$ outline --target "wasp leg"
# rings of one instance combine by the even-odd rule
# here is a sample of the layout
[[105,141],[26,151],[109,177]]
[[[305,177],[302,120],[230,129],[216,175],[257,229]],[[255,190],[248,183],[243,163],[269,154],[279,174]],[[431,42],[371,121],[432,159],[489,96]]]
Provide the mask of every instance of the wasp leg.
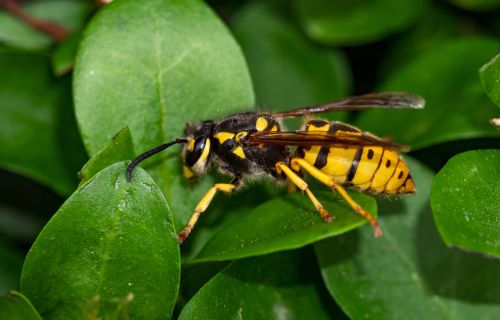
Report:
[[202,198],[198,204],[195,208],[193,213],[190,218],[186,226],[178,235],[178,242],[181,244],[187,237],[190,233],[194,227],[200,215],[207,209],[217,192],[217,191],[221,191],[227,193],[231,193],[235,191],[241,184],[241,180],[238,176],[229,183],[218,183],[211,187]]
[[358,203],[354,201],[342,186],[336,183],[332,177],[324,173],[303,159],[301,158],[293,158],[291,161],[293,166],[299,166],[307,172],[313,177],[322,183],[335,190],[344,198],[353,209],[357,213],[367,220],[371,225],[375,233],[375,237],[379,237],[382,236],[382,232],[375,217],[361,207]]
[[297,186],[300,190],[305,191],[308,196],[313,204],[320,214],[325,221],[329,222],[333,220],[333,217],[325,210],[321,204],[313,194],[308,187],[308,184],[302,179],[291,169],[282,162],[278,162],[276,165],[277,172],[280,174],[283,173],[288,177],[293,184]]

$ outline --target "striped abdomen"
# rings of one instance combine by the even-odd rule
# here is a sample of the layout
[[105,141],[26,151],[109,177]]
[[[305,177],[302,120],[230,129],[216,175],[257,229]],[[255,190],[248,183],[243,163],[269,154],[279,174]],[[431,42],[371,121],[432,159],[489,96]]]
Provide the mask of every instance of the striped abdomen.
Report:
[[[413,193],[416,191],[414,183],[409,172],[409,168],[406,163],[395,150],[379,146],[328,147],[316,146],[308,148],[299,147],[295,156],[303,159],[312,164],[323,172],[333,177],[337,183],[351,186],[359,190],[377,194],[383,193],[389,194]],[[306,125],[306,131],[357,132],[361,133],[360,129],[338,122],[329,122],[321,120],[311,120]]]

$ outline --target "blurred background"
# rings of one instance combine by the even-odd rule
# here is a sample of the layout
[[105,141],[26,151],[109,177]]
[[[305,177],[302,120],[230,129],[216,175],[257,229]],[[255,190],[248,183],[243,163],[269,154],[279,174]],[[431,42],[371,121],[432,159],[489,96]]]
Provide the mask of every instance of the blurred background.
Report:
[[[488,121],[500,113],[483,89],[478,70],[499,52],[500,20],[500,0],[413,0],[332,1],[324,0],[262,1],[213,1],[207,2],[227,25],[240,45],[250,68],[258,109],[282,110],[324,102],[351,95],[379,91],[409,91],[422,95],[428,101],[425,111],[338,113],[327,117],[354,124],[365,130],[409,145],[414,149],[410,154],[437,172],[450,157],[465,150],[500,147],[498,132]],[[39,231],[78,185],[78,172],[88,159],[76,126],[71,93],[71,73],[81,34],[88,22],[105,2],[57,0],[31,1],[0,0],[0,295],[18,286],[23,259]],[[291,122],[289,126],[297,126],[299,122]]]

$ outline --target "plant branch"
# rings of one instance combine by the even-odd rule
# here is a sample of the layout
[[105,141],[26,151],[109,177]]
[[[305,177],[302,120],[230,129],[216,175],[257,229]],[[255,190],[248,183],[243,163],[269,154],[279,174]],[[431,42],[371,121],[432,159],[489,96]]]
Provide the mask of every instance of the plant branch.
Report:
[[33,28],[39,31],[48,35],[57,42],[61,42],[69,33],[65,28],[54,22],[45,20],[40,20],[35,18],[31,16],[23,10],[15,0],[0,0],[0,6],[5,8],[6,11],[22,20],[24,22]]

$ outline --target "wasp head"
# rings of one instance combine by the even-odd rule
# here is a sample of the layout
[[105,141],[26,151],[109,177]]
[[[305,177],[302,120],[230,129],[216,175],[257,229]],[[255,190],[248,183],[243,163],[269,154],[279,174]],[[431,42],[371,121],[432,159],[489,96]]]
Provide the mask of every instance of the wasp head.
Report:
[[183,170],[184,176],[188,179],[194,179],[204,174],[208,169],[210,162],[210,158],[211,144],[210,137],[212,133],[214,125],[214,121],[205,121],[193,124],[189,123],[186,126],[184,133],[185,138],[189,141],[184,145],[182,150]]

